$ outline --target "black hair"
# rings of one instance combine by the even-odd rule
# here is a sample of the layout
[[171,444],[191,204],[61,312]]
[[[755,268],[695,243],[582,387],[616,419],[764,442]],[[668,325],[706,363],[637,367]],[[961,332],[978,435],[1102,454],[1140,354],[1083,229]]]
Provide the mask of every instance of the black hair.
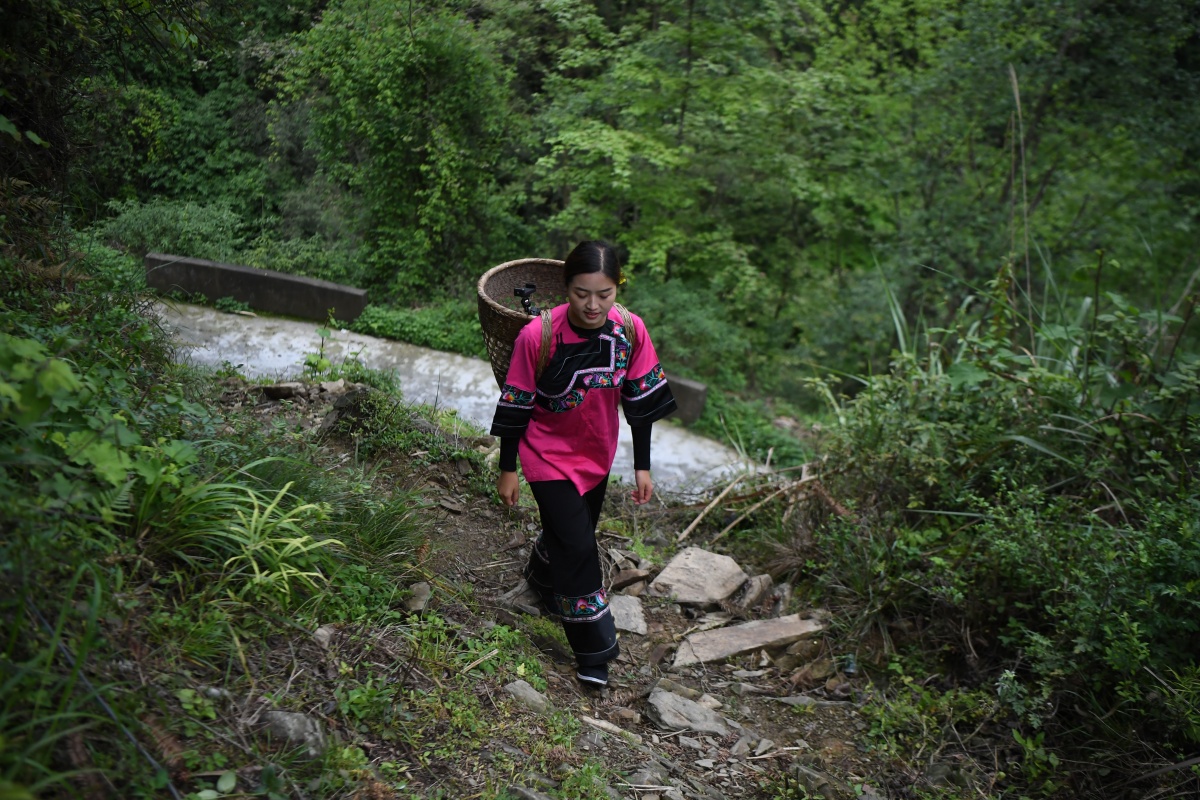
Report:
[[567,257],[563,266],[565,284],[569,286],[573,278],[578,275],[599,272],[610,278],[614,283],[619,285],[623,279],[618,255],[616,249],[606,242],[594,240],[580,242]]

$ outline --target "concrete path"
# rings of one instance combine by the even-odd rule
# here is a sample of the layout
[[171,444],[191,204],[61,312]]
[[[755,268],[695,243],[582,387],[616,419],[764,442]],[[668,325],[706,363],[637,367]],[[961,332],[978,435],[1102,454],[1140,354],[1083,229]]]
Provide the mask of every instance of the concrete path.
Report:
[[[228,362],[246,376],[280,379],[302,375],[305,355],[318,352],[320,341],[315,323],[272,317],[247,317],[221,312],[211,308],[185,304],[161,304],[159,308],[164,325],[173,332],[191,363],[213,366]],[[371,368],[395,371],[406,400],[455,408],[461,416],[489,428],[499,392],[487,361],[339,330],[326,341],[325,356],[335,364],[354,356]],[[657,484],[664,490],[686,493],[705,489],[724,474],[747,468],[734,451],[720,443],[693,433],[674,421],[656,423],[652,437],[653,473]],[[628,428],[622,418],[622,431],[613,472],[632,483],[632,446]]]

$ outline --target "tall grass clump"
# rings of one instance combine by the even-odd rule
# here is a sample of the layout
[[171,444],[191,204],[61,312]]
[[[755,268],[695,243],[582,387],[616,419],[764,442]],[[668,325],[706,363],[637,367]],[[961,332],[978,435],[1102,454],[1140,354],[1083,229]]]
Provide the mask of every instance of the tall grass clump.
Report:
[[[894,302],[898,344],[889,372],[864,378],[860,394],[835,404],[841,423],[829,433],[828,482],[835,496],[852,500],[857,520],[826,524],[806,553],[824,566],[823,587],[877,651],[939,652],[941,669],[965,681],[1008,687],[996,697],[1021,746],[1024,775],[1039,793],[1096,791],[1119,775],[1129,780],[1171,761],[1181,762],[1200,745],[1200,712],[1194,702],[1200,658],[1200,520],[1196,466],[1200,450],[1200,358],[1187,334],[1196,298],[1186,297],[1171,311],[1140,310],[1118,294],[1103,292],[1100,264],[1089,296],[1073,300],[1052,297],[1039,305],[1022,296],[1008,269],[963,303],[955,324],[943,329],[912,330]],[[1106,762],[1106,778],[1048,757],[1037,735],[1044,732],[1075,759]],[[1187,775],[1187,769],[1164,773],[1166,781]]]

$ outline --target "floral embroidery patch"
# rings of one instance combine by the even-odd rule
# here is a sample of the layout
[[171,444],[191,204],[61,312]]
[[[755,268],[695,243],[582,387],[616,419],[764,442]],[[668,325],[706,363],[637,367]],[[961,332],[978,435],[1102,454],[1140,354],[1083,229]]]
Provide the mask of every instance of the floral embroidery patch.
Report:
[[545,407],[552,412],[559,413],[566,412],[578,407],[591,389],[620,389],[627,376],[627,371],[631,353],[631,347],[622,326],[614,324],[610,334],[603,334],[601,338],[611,342],[611,354],[609,363],[602,366],[577,370],[566,384],[569,389],[562,394],[555,396],[542,395]]
[[556,595],[563,621],[575,623],[595,621],[608,613],[609,603],[606,590],[602,588],[596,592],[582,597],[568,597]]
[[586,395],[586,390],[580,389],[576,389],[561,397],[553,398],[548,398],[547,405],[550,411],[557,413],[569,411],[579,406],[583,401]]
[[501,391],[500,404],[521,407],[528,407],[533,405],[534,399],[534,393],[522,390],[510,384],[505,384]]
[[624,380],[623,393],[627,399],[635,400],[649,393],[666,380],[665,372],[660,364],[656,364],[652,370],[641,378]]

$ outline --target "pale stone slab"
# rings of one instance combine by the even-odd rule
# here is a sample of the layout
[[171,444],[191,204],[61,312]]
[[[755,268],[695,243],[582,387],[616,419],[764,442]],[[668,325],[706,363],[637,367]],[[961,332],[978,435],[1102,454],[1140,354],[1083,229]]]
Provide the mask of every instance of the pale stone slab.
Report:
[[633,596],[615,594],[609,596],[609,606],[618,630],[624,631],[640,635],[647,635],[648,629],[640,599]]
[[327,739],[319,720],[302,713],[277,710],[268,710],[260,717],[268,734],[283,739],[292,747],[304,747],[304,754],[310,759],[318,758],[326,749]]
[[536,713],[545,714],[552,710],[550,700],[531,686],[528,682],[521,680],[516,680],[504,686],[503,690],[517,701]]
[[673,663],[674,668],[705,662],[712,662],[753,651],[783,646],[822,630],[824,626],[818,619],[801,619],[799,613],[785,617],[751,622],[736,626],[691,634],[681,643]]
[[672,596],[680,604],[705,605],[717,603],[730,597],[746,582],[748,576],[732,558],[695,547],[688,547],[676,555],[650,585],[651,593],[661,596]]
[[723,737],[728,735],[729,729],[720,715],[696,702],[656,687],[649,696],[647,711],[652,720],[661,726],[670,730],[687,729]]

